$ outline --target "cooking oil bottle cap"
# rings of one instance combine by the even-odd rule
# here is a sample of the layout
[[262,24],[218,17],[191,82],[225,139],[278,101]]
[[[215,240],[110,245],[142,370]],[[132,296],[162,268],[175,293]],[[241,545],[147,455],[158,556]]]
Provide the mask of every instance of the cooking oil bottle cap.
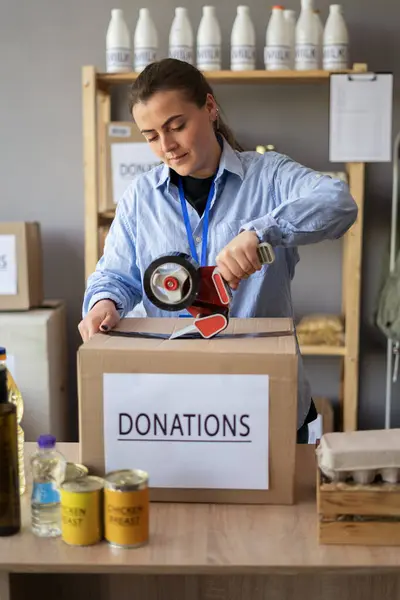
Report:
[[38,437],[37,441],[39,448],[44,449],[51,449],[55,447],[56,443],[56,437],[50,434],[43,434]]
[[5,360],[6,356],[6,348],[0,346],[0,360]]

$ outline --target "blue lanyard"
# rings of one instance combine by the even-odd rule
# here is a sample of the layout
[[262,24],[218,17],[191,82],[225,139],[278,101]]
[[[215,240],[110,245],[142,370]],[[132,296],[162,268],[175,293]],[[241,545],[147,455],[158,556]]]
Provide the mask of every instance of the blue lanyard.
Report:
[[[183,216],[190,248],[193,259],[198,263],[199,263],[197,251],[193,236],[193,233],[191,227],[183,187],[182,180],[179,176],[179,194]],[[202,238],[202,249],[200,266],[206,266],[207,260],[207,247],[209,223],[209,213],[212,199],[214,194],[215,186],[215,181],[214,178],[209,192],[203,218],[204,216]]]

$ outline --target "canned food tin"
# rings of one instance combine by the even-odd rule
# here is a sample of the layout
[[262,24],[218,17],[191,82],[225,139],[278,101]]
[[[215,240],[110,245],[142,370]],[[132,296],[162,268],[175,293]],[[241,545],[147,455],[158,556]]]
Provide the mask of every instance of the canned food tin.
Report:
[[105,476],[104,502],[105,539],[113,546],[129,548],[137,547],[146,544],[149,539],[149,503],[148,474],[140,470],[122,470],[109,473]]
[[95,544],[102,539],[103,530],[102,525],[104,480],[98,477],[90,476],[63,482],[60,487],[61,510],[62,524],[61,522],[62,537],[63,541],[71,545],[83,546]]
[[82,464],[67,462],[66,466],[66,470],[64,480],[66,481],[75,480],[88,475],[88,468]]

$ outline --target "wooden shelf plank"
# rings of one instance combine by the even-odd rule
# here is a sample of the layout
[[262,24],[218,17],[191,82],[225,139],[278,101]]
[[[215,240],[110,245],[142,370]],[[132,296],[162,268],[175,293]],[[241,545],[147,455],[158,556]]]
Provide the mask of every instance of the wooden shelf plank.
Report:
[[[297,83],[323,83],[329,81],[330,75],[332,71],[319,70],[299,71],[291,70],[269,71],[264,70],[242,71],[221,70],[204,73],[208,81],[213,83],[230,84],[246,84],[290,82]],[[100,85],[125,84],[129,84],[136,80],[138,73],[133,72],[115,74],[107,73],[97,73],[97,80]],[[354,72],[353,70],[337,71],[335,72],[350,73]]]
[[313,346],[309,345],[300,345],[300,351],[303,356],[337,356],[342,357],[346,356],[346,346],[339,346],[317,345]]

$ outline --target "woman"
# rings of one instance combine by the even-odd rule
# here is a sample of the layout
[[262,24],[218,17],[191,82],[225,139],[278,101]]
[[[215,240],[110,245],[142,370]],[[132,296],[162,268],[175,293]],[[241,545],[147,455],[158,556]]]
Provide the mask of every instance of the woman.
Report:
[[[193,65],[172,59],[166,59],[150,65],[139,75],[131,90],[130,108],[134,120],[154,152],[164,164],[136,177],[121,199],[105,245],[104,253],[88,282],[84,300],[83,317],[79,329],[84,342],[99,330],[108,331],[141,301],[149,317],[169,317],[178,315],[157,309],[142,292],[142,279],[145,269],[159,255],[174,251],[189,253],[202,264],[216,265],[234,292],[230,314],[234,317],[293,317],[290,285],[299,259],[296,246],[341,237],[357,218],[357,206],[344,183],[301,166],[286,156],[271,152],[262,155],[255,152],[240,152],[231,133],[221,120],[213,91],[201,73]],[[307,441],[307,423],[317,417],[300,359],[298,413],[298,441]],[[260,265],[256,250],[260,241],[269,242],[275,249],[275,261],[270,265]],[[208,231],[203,231],[204,217],[208,215]]]

